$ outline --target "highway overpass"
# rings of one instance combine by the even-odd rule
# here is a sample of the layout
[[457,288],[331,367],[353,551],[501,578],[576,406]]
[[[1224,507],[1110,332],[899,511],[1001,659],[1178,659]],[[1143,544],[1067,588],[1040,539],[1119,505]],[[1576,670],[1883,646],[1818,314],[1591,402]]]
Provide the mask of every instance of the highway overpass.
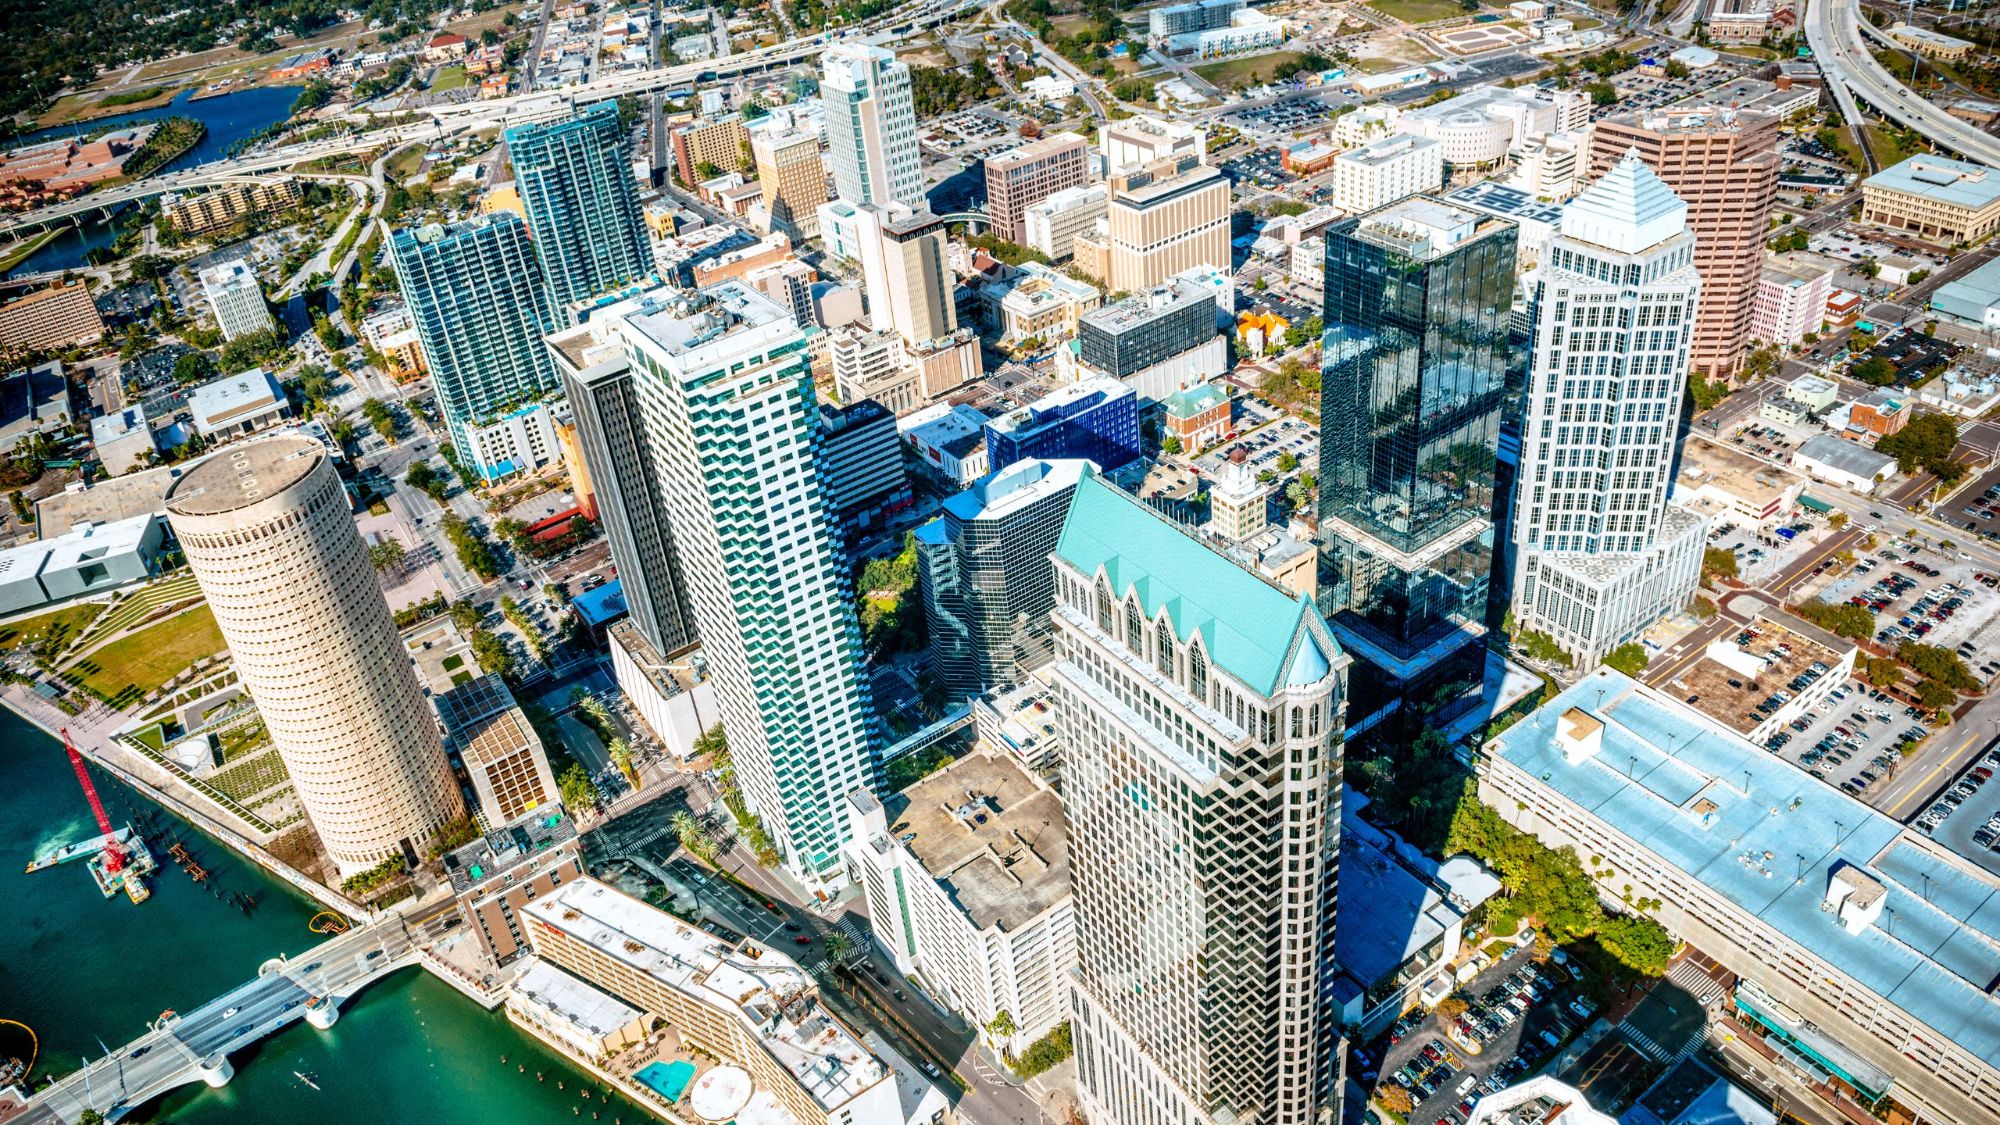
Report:
[[1887,35],[1866,22],[1860,15],[1858,0],[1817,0],[1807,7],[1805,27],[1808,42],[1850,125],[1859,125],[1855,101],[1865,103],[1883,117],[1917,131],[1941,149],[1952,151],[1969,160],[2000,169],[2000,139],[1952,116],[1897,81],[1868,51],[1866,36],[1893,46]]

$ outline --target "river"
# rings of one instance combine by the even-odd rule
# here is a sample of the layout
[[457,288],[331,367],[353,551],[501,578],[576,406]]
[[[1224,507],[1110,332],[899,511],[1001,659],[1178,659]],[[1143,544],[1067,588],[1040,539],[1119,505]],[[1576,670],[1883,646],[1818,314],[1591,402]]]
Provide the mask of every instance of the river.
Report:
[[[80,864],[24,874],[21,868],[40,848],[95,833],[90,812],[60,745],[14,715],[0,709],[0,902],[0,1017],[31,1025],[42,1044],[36,1075],[74,1071],[84,1057],[128,1041],[165,1008],[192,1008],[254,975],[261,961],[278,952],[297,954],[321,940],[305,926],[316,908],[274,878],[170,817],[134,791],[94,769],[91,774],[115,823],[144,812],[188,844],[223,889],[257,896],[250,916],[203,890],[167,860],[161,832],[154,835],[164,868],[153,878],[154,896],[142,905],[102,898]],[[200,1125],[249,1122],[386,1120],[514,1125],[594,1120],[633,1124],[656,1120],[628,1102],[578,1096],[584,1076],[514,1028],[500,1012],[487,1012],[420,969],[394,974],[348,1002],[334,1028],[320,1033],[302,1022],[232,1056],[238,1076],[219,1092],[196,1084],[173,1092],[131,1118]],[[26,1036],[0,1026],[0,1054],[26,1054]],[[295,1079],[294,1071],[313,1077],[318,1091]]]
[[[202,122],[207,128],[205,137],[187,153],[166,165],[161,171],[221,159],[231,146],[288,117],[302,86],[261,86],[192,101],[193,88],[186,89],[165,106],[35,132],[13,142],[16,146],[80,131],[174,116],[188,117]],[[74,268],[87,264],[88,251],[108,245],[118,234],[112,223],[99,222],[69,229],[10,270],[6,276]]]

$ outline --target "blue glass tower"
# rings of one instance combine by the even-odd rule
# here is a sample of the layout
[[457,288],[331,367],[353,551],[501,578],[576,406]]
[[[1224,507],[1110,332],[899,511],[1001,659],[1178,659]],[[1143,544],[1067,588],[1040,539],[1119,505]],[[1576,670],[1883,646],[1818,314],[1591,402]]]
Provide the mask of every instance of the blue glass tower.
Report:
[[1026,459],[1059,460],[1079,459],[1093,461],[1106,473],[1126,465],[1141,455],[1139,396],[1130,386],[1106,376],[1070,384],[1031,404],[991,420],[985,428],[991,470],[997,472]]
[[653,260],[644,229],[636,182],[626,155],[615,101],[604,101],[563,120],[507,128],[504,136],[537,259],[554,309],[561,310],[573,301],[591,298],[653,272]]

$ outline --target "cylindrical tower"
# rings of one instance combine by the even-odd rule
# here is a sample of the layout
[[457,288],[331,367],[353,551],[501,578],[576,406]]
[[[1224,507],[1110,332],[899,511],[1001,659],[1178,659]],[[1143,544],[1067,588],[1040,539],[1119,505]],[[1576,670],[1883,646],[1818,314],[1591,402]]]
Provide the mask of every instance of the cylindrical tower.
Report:
[[166,494],[167,514],[232,654],[236,669],[287,767],[307,815],[342,877],[366,870],[406,847],[418,856],[436,829],[465,812],[438,733],[354,523],[342,485],[321,445],[304,437],[282,436],[235,444],[189,470]]

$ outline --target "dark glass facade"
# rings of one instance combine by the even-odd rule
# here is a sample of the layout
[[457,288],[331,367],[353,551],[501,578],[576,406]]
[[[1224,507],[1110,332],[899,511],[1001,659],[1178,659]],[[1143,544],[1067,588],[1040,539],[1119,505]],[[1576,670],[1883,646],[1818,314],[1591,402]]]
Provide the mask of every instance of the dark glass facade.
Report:
[[1336,225],[1326,237],[1320,508],[1324,540],[1320,595],[1324,612],[1385,653],[1398,681],[1422,670],[1403,666],[1454,634],[1472,638],[1484,624],[1492,566],[1496,456],[1510,360],[1509,322],[1516,272],[1516,229],[1512,224],[1421,197]]
[[1141,455],[1139,396],[1130,387],[1105,377],[1070,385],[1034,403],[992,420],[984,428],[992,471],[997,472],[1026,459],[1081,459],[1093,461],[1105,472],[1120,468]]
[[1201,287],[1189,283],[1174,286],[1160,293],[1139,295],[1082,316],[1077,333],[1079,358],[1089,366],[1122,379],[1205,344],[1216,336],[1216,303],[1214,297]]

